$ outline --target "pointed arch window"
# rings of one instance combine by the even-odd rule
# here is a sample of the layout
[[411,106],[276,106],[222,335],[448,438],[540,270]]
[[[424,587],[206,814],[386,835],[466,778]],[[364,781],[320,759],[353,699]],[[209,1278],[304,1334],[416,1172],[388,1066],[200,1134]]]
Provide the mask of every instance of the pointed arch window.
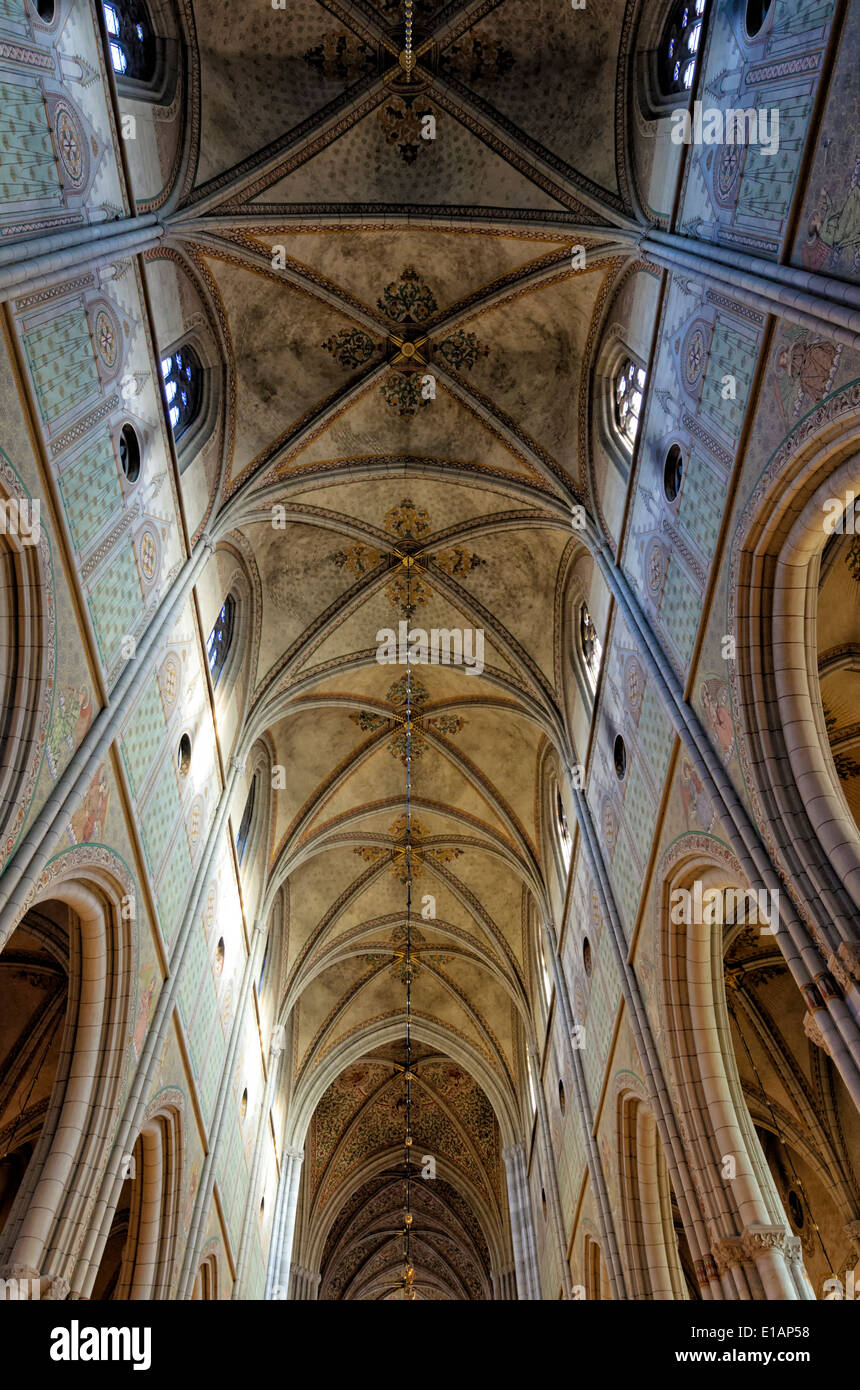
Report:
[[602,654],[602,645],[600,641],[587,604],[583,603],[580,610],[579,633],[582,655],[589,684],[593,693],[595,691]]
[[614,392],[614,416],[617,429],[625,447],[632,452],[638,434],[647,376],[645,369],[628,356],[623,359],[615,377]]
[[103,11],[108,44],[108,52],[112,68],[117,76],[136,80],[143,83],[150,83],[155,76],[156,64],[156,42],[148,11],[142,0],[103,0]]
[[237,857],[241,866],[246,850],[253,817],[256,794],[257,780],[256,775],[251,783],[242,816],[236,841]]
[[207,655],[212,685],[216,686],[226,664],[233,641],[235,613],[235,601],[232,595],[227,595],[207,641]]
[[195,349],[187,343],[161,359],[162,387],[174,439],[178,442],[199,414],[202,400],[203,368]]
[[262,994],[263,985],[266,975],[269,953],[269,938],[267,937],[264,949],[263,959],[259,976],[257,989],[258,999]]
[[664,30],[659,53],[659,73],[660,87],[666,96],[682,95],[692,88],[701,44],[703,21],[708,0],[676,0],[672,7]]
[[566,869],[569,865],[572,851],[572,840],[560,791],[556,786],[555,793],[556,820],[562,856]]

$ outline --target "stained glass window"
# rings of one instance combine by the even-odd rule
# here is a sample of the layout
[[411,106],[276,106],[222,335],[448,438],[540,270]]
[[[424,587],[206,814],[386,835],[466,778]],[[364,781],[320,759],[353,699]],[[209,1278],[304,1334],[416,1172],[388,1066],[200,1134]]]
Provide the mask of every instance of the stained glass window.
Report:
[[103,10],[108,39],[108,50],[112,68],[117,75],[149,83],[154,78],[156,63],[156,44],[148,13],[142,0],[103,0]]
[[203,369],[198,356],[192,347],[186,345],[163,358],[161,362],[162,386],[174,437],[177,441],[194,420],[200,408]]
[[646,371],[628,357],[624,361],[615,379],[615,397],[614,406],[616,423],[625,443],[632,451],[638,432],[646,379]]
[[232,642],[235,611],[235,601],[231,595],[227,595],[207,641],[207,656],[213,686],[217,684],[226,663]]
[[695,73],[701,39],[703,19],[707,0],[683,0],[673,6],[663,36],[660,53],[660,76],[661,86],[667,96],[691,90]]

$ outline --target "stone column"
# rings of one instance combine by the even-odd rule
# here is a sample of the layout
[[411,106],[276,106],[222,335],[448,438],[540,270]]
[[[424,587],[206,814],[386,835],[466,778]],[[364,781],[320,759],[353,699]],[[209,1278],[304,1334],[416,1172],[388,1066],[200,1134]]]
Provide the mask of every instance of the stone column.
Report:
[[537,1272],[537,1251],[530,1200],[527,1186],[525,1145],[521,1142],[503,1148],[503,1157],[505,1165],[515,1267],[515,1296],[519,1301],[539,1300],[540,1296]]
[[577,1110],[580,1118],[590,1181],[594,1192],[606,1266],[613,1298],[619,1300],[625,1297],[623,1269],[618,1249],[616,1233],[599,1151],[593,1131],[593,1112],[589,1098],[580,1049],[574,1042],[575,1023],[565,975],[559,953],[558,940],[553,924],[545,921],[544,928],[567,1049],[569,1064],[575,1085]]
[[779,278],[774,277],[769,263],[738,248],[728,249],[656,230],[645,233],[640,244],[643,254],[658,266],[713,284],[760,313],[778,316],[816,331],[855,350],[860,349],[860,302],[856,288],[802,269],[779,266]]
[[271,1287],[268,1297],[281,1301],[299,1296],[290,1292],[291,1259],[302,1164],[304,1155],[303,1150],[289,1148],[284,1150],[279,1197],[279,1229],[273,1233],[271,1269]]
[[166,228],[152,214],[137,218],[127,218],[112,224],[95,224],[86,239],[65,239],[58,233],[49,247],[21,243],[15,249],[15,259],[0,265],[0,303],[51,284],[64,277],[122,257],[137,255],[156,246],[165,234]]
[[319,1273],[298,1265],[292,1265],[292,1284],[290,1296],[291,1301],[316,1301],[321,1277]]
[[[258,1187],[264,1147],[275,1090],[280,1072],[281,1058],[283,1051],[283,1029],[275,1029],[270,1048],[266,1085],[260,1113],[253,1157],[251,1179],[249,1186],[238,1253],[236,1260],[236,1271],[231,1298],[238,1299],[241,1295],[248,1247],[254,1214],[257,1208]],[[279,1214],[276,1207],[273,1236]]]
[[550,1123],[541,1073],[540,1059],[535,1048],[531,1048],[538,1116],[538,1130],[546,1175],[546,1185],[547,1199],[556,1241],[564,1299],[569,1299],[571,1295],[571,1283],[567,1249],[568,1244],[563,1220],[557,1168],[552,1141]]

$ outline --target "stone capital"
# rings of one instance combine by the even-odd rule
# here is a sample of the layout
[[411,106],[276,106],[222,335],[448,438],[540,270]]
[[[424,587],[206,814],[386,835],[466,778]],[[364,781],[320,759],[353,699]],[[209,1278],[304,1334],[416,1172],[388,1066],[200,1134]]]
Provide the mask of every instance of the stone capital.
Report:
[[525,1144],[521,1140],[506,1146],[502,1150],[502,1156],[506,1166],[510,1168],[518,1162],[525,1163]]
[[765,1252],[774,1251],[780,1253],[789,1261],[798,1260],[801,1254],[801,1246],[799,1238],[792,1236],[784,1226],[771,1226],[759,1223],[754,1223],[745,1229],[742,1239],[743,1248],[748,1257],[754,1260]]
[[808,1039],[814,1044],[830,1055],[829,1049],[818,1022],[814,1013],[805,1012],[803,1026],[803,1030]]
[[745,1251],[742,1237],[736,1236],[719,1239],[713,1242],[712,1247],[713,1256],[720,1276],[740,1264],[749,1257]]

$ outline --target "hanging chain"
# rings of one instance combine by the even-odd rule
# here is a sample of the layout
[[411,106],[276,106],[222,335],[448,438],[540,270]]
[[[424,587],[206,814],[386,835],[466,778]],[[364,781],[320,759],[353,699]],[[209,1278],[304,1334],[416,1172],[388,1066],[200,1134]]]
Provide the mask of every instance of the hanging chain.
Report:
[[[407,646],[406,697],[406,822],[405,837],[406,897],[405,989],[406,993],[405,1050],[406,1118],[405,1146],[406,1190],[404,1236],[404,1298],[411,1301],[415,1299],[414,1282],[414,1270],[411,1257],[411,1231],[412,1221],[411,1198],[412,1095],[411,1049],[412,947],[411,913],[412,909],[412,833],[411,800],[412,713],[411,671]],[[405,560],[407,579],[407,611],[411,611],[412,564]],[[411,46],[411,20],[408,20],[407,41]],[[411,0],[407,0],[407,15],[411,15]]]
[[404,13],[405,33],[404,50],[400,61],[407,74],[407,80],[411,80],[411,73],[416,61],[413,52],[413,18],[414,0],[404,0]]

